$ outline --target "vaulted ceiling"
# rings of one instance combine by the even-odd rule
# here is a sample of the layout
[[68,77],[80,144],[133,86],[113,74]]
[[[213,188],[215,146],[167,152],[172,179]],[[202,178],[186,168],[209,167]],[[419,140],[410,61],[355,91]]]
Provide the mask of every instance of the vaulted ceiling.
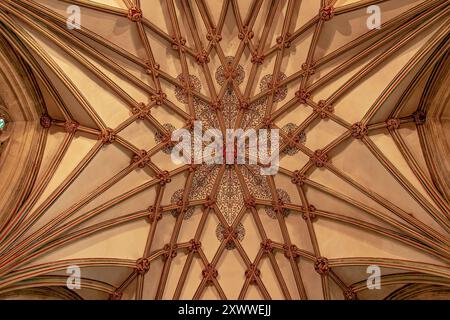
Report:
[[[449,2],[443,0],[75,0],[0,0],[0,115],[7,123],[0,136],[2,144],[0,163],[0,298],[117,299],[410,299],[446,298],[450,297],[449,238],[450,187],[449,96]],[[178,128],[192,129],[193,120],[201,120],[205,128],[281,129],[280,170],[275,176],[260,176],[259,165],[181,165],[171,162],[171,131]],[[68,266],[81,267],[81,290],[65,290]],[[81,29],[69,29],[66,25],[70,4],[81,7]],[[367,289],[368,265],[381,269],[381,290]],[[382,28],[368,30],[369,5],[381,7]]]

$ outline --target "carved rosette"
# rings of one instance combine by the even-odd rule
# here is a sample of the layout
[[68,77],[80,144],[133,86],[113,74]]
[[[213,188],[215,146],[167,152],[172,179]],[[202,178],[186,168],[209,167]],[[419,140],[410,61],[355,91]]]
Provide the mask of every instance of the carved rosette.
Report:
[[414,121],[416,124],[417,125],[421,125],[425,124],[426,120],[426,113],[422,111],[415,111],[412,116]]
[[133,155],[132,159],[131,160],[131,164],[132,164],[138,163],[138,167],[140,168],[143,168],[150,163],[150,158],[149,160],[147,151],[143,150],[140,150],[138,154]]
[[274,247],[273,244],[272,240],[268,239],[267,239],[262,242],[261,243],[261,247],[265,253],[269,253],[273,252]]
[[49,115],[45,114],[43,114],[40,118],[40,124],[43,128],[47,129],[51,127],[52,123],[52,120]]
[[234,228],[231,226],[224,227],[222,224],[218,224],[216,228],[216,236],[219,241],[225,241],[226,243],[225,247],[227,250],[231,250],[235,248],[236,246],[235,241],[241,241],[244,239],[245,235],[245,231],[244,226],[240,223]]
[[135,267],[138,274],[144,274],[149,270],[150,266],[150,260],[146,258],[140,258],[136,261],[136,265]]
[[159,144],[160,143],[165,143],[165,145],[162,149],[162,150],[165,154],[169,154],[172,152],[174,144],[171,140],[171,133],[177,129],[170,123],[166,123],[162,125],[167,132],[168,132],[168,136],[166,136],[163,132],[159,131],[155,132],[154,137],[154,141]]
[[219,34],[218,34],[216,29],[214,28],[213,28],[209,30],[206,36],[207,40],[212,43],[210,44],[214,46],[216,45],[222,40],[222,36]]
[[329,159],[327,154],[322,150],[318,149],[320,150],[316,150],[312,156],[310,158],[311,161],[316,167],[321,168],[319,167],[324,167],[326,163],[327,163]]
[[334,16],[335,10],[333,6],[328,5],[321,8],[319,14],[320,19],[324,21],[328,21],[332,19]]
[[254,36],[254,32],[247,26],[243,26],[243,28],[241,32],[239,32],[238,37],[238,38],[246,44],[248,44],[250,41]]
[[302,217],[304,220],[308,220],[308,217],[310,221],[314,221],[317,219],[317,215],[315,214],[316,208],[314,205],[309,205],[308,207],[308,211],[303,205],[302,208]]
[[353,124],[351,128],[352,136],[357,139],[361,139],[368,135],[368,129],[366,125],[365,124],[361,122],[356,122],[358,123]]
[[303,186],[304,185],[307,178],[306,178],[305,174],[304,174],[298,170],[297,169],[294,173],[293,177],[291,178],[291,182],[299,186]]
[[357,300],[357,295],[353,288],[349,288],[343,292],[345,300]]
[[273,219],[277,219],[277,212],[280,212],[283,217],[287,217],[290,213],[291,212],[288,208],[283,208],[284,204],[290,203],[291,201],[289,194],[284,190],[282,189],[277,189],[277,193],[278,197],[276,202],[273,205],[273,207],[267,207],[266,206],[265,211],[268,216]]
[[314,267],[316,272],[322,275],[324,275],[328,274],[330,269],[329,266],[328,259],[324,257],[317,257],[314,263]]
[[259,269],[257,268],[255,264],[251,263],[253,264],[250,264],[248,269],[245,272],[245,274],[246,278],[250,280],[250,283],[256,283],[261,273]]
[[173,247],[169,244],[165,244],[163,248],[164,252],[163,255],[163,259],[168,260],[166,259],[172,258],[172,259],[176,257],[177,255],[177,247],[176,243]]
[[202,52],[197,53],[196,58],[196,62],[200,65],[202,65],[210,62],[210,59],[207,52],[204,50],[200,51]]
[[206,281],[207,283],[211,282],[215,279],[216,279],[218,275],[218,271],[216,270],[212,264],[208,264],[204,270],[202,272],[202,276]]
[[138,22],[141,21],[142,17],[142,11],[136,7],[131,7],[130,9],[129,7],[127,18],[128,16],[128,19],[134,22]]
[[314,112],[319,115],[321,119],[325,119],[329,117],[328,113],[334,113],[334,107],[330,104],[329,104],[324,100],[320,100],[318,103],[317,107],[314,107]]
[[301,89],[295,93],[295,95],[299,102],[304,104],[311,96],[311,93],[305,90],[306,89]]
[[110,292],[109,299],[110,300],[121,300],[123,295],[123,293],[121,292],[115,291],[111,293]]
[[99,140],[101,140],[103,144],[110,144],[114,142],[116,138],[116,134],[113,129],[109,128],[106,128],[104,131],[103,129],[99,136]]
[[290,245],[284,244],[283,247],[284,252],[284,256],[289,259],[293,258],[291,259],[297,260],[299,257],[298,248],[296,245],[292,244]]
[[191,239],[189,242],[190,246],[188,247],[188,251],[191,252],[198,252],[198,251],[201,247],[201,242],[194,239]]
[[391,118],[386,121],[386,126],[388,129],[389,130],[395,130],[399,128],[401,123],[399,119],[395,118]]
[[[178,189],[178,190],[174,192],[171,198],[171,203],[174,204],[178,204],[176,205],[181,206],[183,205],[183,201],[184,189]],[[194,207],[189,207],[185,209],[183,219],[187,220],[193,215],[194,211]],[[174,218],[178,217],[180,213],[180,209],[175,209],[170,212]]]
[[77,122],[73,121],[66,121],[64,125],[65,131],[72,134],[76,132],[79,126],[79,124]]

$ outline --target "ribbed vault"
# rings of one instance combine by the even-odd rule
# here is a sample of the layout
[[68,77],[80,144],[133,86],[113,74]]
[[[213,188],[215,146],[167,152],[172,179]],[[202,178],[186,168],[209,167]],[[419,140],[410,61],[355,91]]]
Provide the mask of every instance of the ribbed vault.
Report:
[[[12,48],[17,60],[25,64],[35,86],[27,91],[39,94],[39,134],[43,136],[34,145],[33,179],[23,175],[18,205],[2,207],[0,219],[0,298],[35,295],[67,299],[231,299],[386,299],[448,297],[450,284],[449,241],[448,163],[444,163],[445,146],[437,150],[436,140],[449,144],[440,132],[448,133],[448,63],[449,5],[447,0],[141,0],[13,0],[0,2],[0,34],[3,48]],[[206,128],[280,128],[280,170],[275,176],[260,176],[258,165],[175,165],[170,158],[172,129],[192,127],[194,120],[201,120]],[[81,267],[82,289],[73,294],[65,290],[67,266]],[[366,268],[372,264],[382,268],[381,290],[368,290]],[[381,8],[383,23],[380,29],[367,30],[367,7],[375,4]],[[81,7],[81,29],[69,30],[66,25],[68,5]],[[16,154],[5,151],[0,157],[13,161]]]

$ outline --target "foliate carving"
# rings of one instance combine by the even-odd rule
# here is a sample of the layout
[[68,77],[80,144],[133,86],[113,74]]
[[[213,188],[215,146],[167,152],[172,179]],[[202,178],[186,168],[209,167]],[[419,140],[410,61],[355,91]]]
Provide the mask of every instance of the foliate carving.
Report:
[[243,111],[247,111],[248,110],[250,106],[249,99],[247,98],[240,98],[238,104],[238,108]]
[[328,259],[324,257],[317,257],[315,263],[314,262],[314,267],[317,273],[324,275],[328,274],[330,269]]
[[68,133],[75,133],[77,130],[79,126],[79,124],[77,122],[73,121],[66,121],[64,125],[65,131]]
[[318,103],[317,107],[314,107],[314,112],[319,115],[322,119],[324,119],[328,118],[328,113],[333,113],[334,111],[334,107],[330,104],[329,104],[324,100],[320,100]]
[[141,21],[142,17],[142,11],[139,9],[135,7],[131,7],[130,9],[129,7],[127,18],[128,16],[128,19],[134,22],[136,22]]
[[215,100],[210,103],[210,107],[213,111],[217,112],[222,110],[223,108],[222,102],[219,100]]
[[256,283],[256,279],[260,276],[260,271],[256,266],[254,263],[250,264],[248,269],[245,271],[245,275],[247,279],[250,279],[250,283]]
[[204,207],[209,209],[213,209],[216,203],[216,200],[211,198],[208,196],[204,205]]
[[249,196],[249,197],[245,199],[245,204],[247,208],[255,208],[256,204],[256,201],[254,197],[253,196]]
[[51,127],[52,123],[52,120],[49,115],[45,114],[43,114],[40,118],[40,124],[43,128],[47,129]]
[[261,248],[265,251],[263,252],[268,253],[273,252],[274,247],[273,244],[272,240],[268,239],[267,239],[262,242],[261,243]]
[[263,54],[257,53],[253,53],[252,55],[251,62],[254,64],[261,64],[263,63],[265,59],[265,55]]
[[167,95],[163,92],[160,89],[156,94],[151,96],[151,101],[154,101],[156,105],[162,105],[167,97]]
[[315,166],[321,168],[319,167],[324,167],[327,162],[329,161],[328,156],[324,151],[319,149],[320,150],[316,150],[312,156],[311,155],[310,159]]
[[182,37],[181,36],[178,38],[174,36],[173,38],[172,36],[172,48],[175,50],[180,50],[181,52],[185,52],[185,49],[186,39],[185,39]]
[[294,173],[293,177],[291,178],[291,182],[299,186],[303,186],[304,185],[307,178],[306,178],[305,174],[304,174],[298,170],[297,169]]
[[309,205],[308,207],[308,211],[303,205],[302,208],[302,217],[304,220],[308,220],[308,216],[310,221],[315,221],[317,217],[317,216],[315,213],[316,209],[314,205]]
[[305,90],[306,89],[302,89],[295,92],[295,96],[298,100],[299,102],[304,104],[311,96],[311,93]]
[[150,116],[151,112],[151,108],[147,105],[144,103],[139,103],[139,105],[135,107],[133,107],[131,111],[133,115],[137,115],[137,118],[141,120],[143,120],[147,117],[145,116]]
[[114,142],[116,138],[116,134],[113,129],[109,128],[106,128],[104,131],[103,129],[99,136],[99,140],[101,140],[103,144],[109,144]]
[[320,19],[324,21],[328,21],[332,19],[334,16],[335,10],[333,6],[328,5],[321,8],[319,14]]
[[426,120],[426,113],[422,111],[417,111],[412,115],[414,120],[414,121],[417,125],[421,125],[425,124]]
[[312,75],[315,73],[315,67],[314,69],[315,64],[313,62],[309,63],[305,63],[307,62],[303,63],[301,67],[303,72],[303,76]]
[[154,206],[150,206],[147,210],[149,213],[147,217],[147,219],[149,223],[153,223],[162,219],[162,215],[161,212],[162,208],[161,205],[158,212],[155,211],[155,207]]
[[283,38],[283,36],[279,36],[276,40],[277,45],[279,50],[283,49],[284,48],[290,48],[291,44],[290,38],[291,34],[287,33],[286,34]]
[[343,292],[345,300],[357,300],[357,295],[353,288],[349,288]]
[[216,270],[212,264],[208,264],[204,270],[202,271],[202,275],[206,282],[211,282],[215,279],[216,279],[218,275],[218,271]]
[[218,34],[216,29],[214,28],[213,28],[209,30],[206,36],[207,40],[211,42],[212,45],[216,45],[218,43],[222,40],[222,36],[219,34]]
[[368,134],[368,129],[366,125],[362,122],[358,122],[354,124],[353,124],[351,128],[352,136],[357,139],[361,139]]
[[151,61],[147,61],[145,62],[146,68],[146,72],[147,74],[151,75],[153,74],[157,79],[159,76],[160,65],[157,63],[152,63]]
[[177,246],[175,243],[174,246],[172,246],[169,244],[165,244],[167,245],[164,245],[163,250],[165,251],[163,254],[163,258],[166,259],[171,258],[175,258],[177,255]]
[[161,172],[156,175],[156,178],[159,179],[159,184],[162,186],[171,182],[171,180],[169,172],[166,170],[162,172]]
[[196,57],[196,61],[199,65],[203,65],[203,64],[211,62],[207,52],[204,50],[200,51],[202,52],[197,53]]
[[150,260],[146,258],[140,258],[136,261],[136,265],[135,267],[138,274],[144,274],[149,270],[150,266]]
[[401,123],[399,119],[395,118],[391,118],[386,121],[386,127],[390,130],[395,130],[399,128]]
[[121,292],[115,291],[111,293],[110,292],[109,299],[110,300],[121,300],[121,299],[123,295],[123,293]]
[[242,31],[238,33],[238,38],[244,42],[247,45],[254,36],[254,32],[250,29],[249,30],[248,26],[244,26]]
[[289,259],[291,258],[295,260],[297,260],[299,257],[298,248],[296,245],[292,244],[290,245],[284,244],[283,247],[285,257]]
[[148,153],[144,150],[140,150],[138,154],[133,155],[132,159],[131,160],[131,164],[139,163],[138,164],[138,166],[139,168],[143,168],[150,163],[150,158],[149,160]]
[[201,247],[201,242],[194,239],[191,239],[189,242],[190,246],[188,247],[188,251],[191,252],[198,252],[198,251]]
[[225,243],[225,249],[230,250],[235,249],[236,245],[235,241],[241,241],[244,239],[245,233],[245,229],[242,223],[238,223],[238,224],[235,229],[231,226],[225,226],[225,228],[222,224],[218,224],[216,228],[216,236],[219,241],[224,241]]

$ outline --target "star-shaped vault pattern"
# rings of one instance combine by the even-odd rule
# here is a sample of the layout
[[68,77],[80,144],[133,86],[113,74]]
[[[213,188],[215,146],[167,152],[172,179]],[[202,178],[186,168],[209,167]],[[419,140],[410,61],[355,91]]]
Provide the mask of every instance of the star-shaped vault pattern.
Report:
[[[437,90],[440,71],[448,69],[448,2],[444,0],[243,0],[140,0],[45,0],[0,1],[0,34],[4,43],[24,62],[39,96],[39,129],[42,134],[30,179],[25,180],[14,208],[2,213],[0,236],[0,296],[35,288],[64,288],[69,266],[80,266],[82,288],[64,296],[69,298],[134,299],[374,299],[406,297],[418,286],[448,291],[450,275],[448,238],[450,205],[443,191],[435,182],[423,151],[423,135],[427,127],[430,91]],[[252,165],[175,165],[170,159],[171,131],[182,128],[191,129],[196,119],[223,132],[228,128],[280,129],[280,170],[275,176],[263,176]],[[367,6],[379,5],[383,17],[380,29],[367,29]],[[382,290],[369,290],[366,285],[368,265],[380,267]],[[68,5],[81,8],[81,29],[67,29]]]

